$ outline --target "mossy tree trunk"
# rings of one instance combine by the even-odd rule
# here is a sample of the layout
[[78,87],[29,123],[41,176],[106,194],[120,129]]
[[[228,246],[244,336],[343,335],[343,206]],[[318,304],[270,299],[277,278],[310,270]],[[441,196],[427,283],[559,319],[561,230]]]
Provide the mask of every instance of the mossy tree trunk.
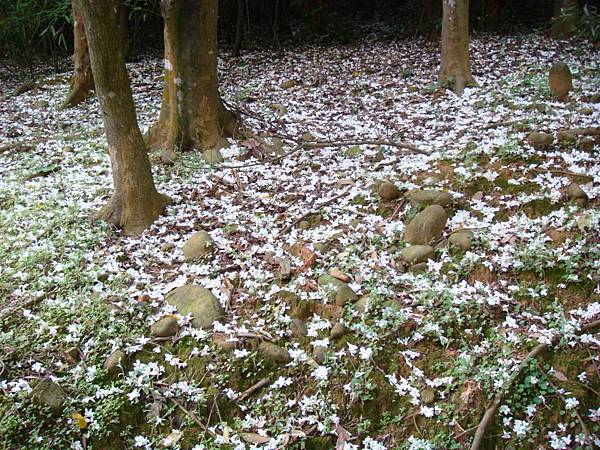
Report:
[[96,92],[100,103],[107,138],[113,178],[114,192],[111,198],[99,213],[100,217],[117,226],[122,227],[125,234],[136,234],[141,232],[157,218],[169,201],[168,197],[157,192],[153,180],[150,163],[138,124],[129,80],[125,65],[121,40],[118,31],[117,12],[112,2],[95,0],[75,0],[85,20],[91,66],[95,82]]
[[452,88],[458,95],[462,95],[465,86],[475,84],[471,71],[469,55],[469,4],[468,0],[443,0],[442,38],[441,39],[441,61],[439,75],[439,80],[442,85]]
[[94,81],[91,68],[86,35],[85,34],[85,22],[81,13],[78,8],[76,0],[72,0],[72,13],[74,41],[74,52],[73,56],[74,68],[74,72],[71,78],[69,95],[62,106],[67,107],[74,106],[84,101],[94,89]]
[[149,131],[147,141],[150,148],[161,148],[163,161],[170,162],[174,160],[176,149],[185,150],[196,148],[203,151],[217,150],[224,145],[224,137],[236,135],[238,122],[234,114],[226,109],[221,99],[218,89],[217,64],[217,14],[218,0],[162,0],[162,12],[164,19],[165,66],[162,104],[158,121]]

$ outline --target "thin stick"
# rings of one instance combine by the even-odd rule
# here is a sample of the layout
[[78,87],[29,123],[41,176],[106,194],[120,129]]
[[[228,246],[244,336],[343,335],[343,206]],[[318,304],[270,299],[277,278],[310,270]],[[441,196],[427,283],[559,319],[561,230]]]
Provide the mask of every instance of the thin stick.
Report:
[[[470,450],[479,450],[484,437],[486,429],[494,418],[495,412],[502,402],[506,393],[512,384],[520,375],[523,370],[528,364],[530,360],[538,356],[547,350],[552,345],[556,344],[561,336],[555,336],[549,344],[539,344],[531,351],[527,355],[518,366],[516,371],[511,375],[501,390],[496,396],[492,404],[486,411],[477,428]],[[600,320],[597,320],[582,327],[578,335],[594,329],[600,326]]]
[[333,197],[326,201],[320,204],[315,208],[311,209],[300,217],[296,219],[289,225],[282,230],[281,230],[279,234],[284,234],[288,232],[301,221],[310,216],[318,213],[320,208],[327,206],[331,204],[348,193],[348,189],[342,193],[338,195]]
[[195,414],[188,410],[173,398],[168,398],[171,402],[175,404],[175,406],[179,409],[194,421],[201,429],[215,439],[217,436],[217,434],[210,430],[208,428]]
[[338,147],[356,145],[379,145],[412,150],[410,151],[428,156],[432,154],[429,151],[423,150],[410,143],[400,141],[396,142],[383,140],[345,140],[341,141],[329,141],[307,142],[301,144],[306,148]]
[[270,383],[270,382],[269,378],[263,378],[253,385],[246,390],[241,394],[234,399],[235,402],[240,402],[244,400],[250,396],[254,393]]

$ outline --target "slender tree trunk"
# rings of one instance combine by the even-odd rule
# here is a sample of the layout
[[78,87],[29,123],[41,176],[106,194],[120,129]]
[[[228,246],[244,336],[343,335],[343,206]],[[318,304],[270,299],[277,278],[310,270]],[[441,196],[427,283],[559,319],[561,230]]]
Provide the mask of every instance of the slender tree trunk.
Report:
[[469,24],[468,15],[469,9],[468,0],[443,0],[443,13],[442,28],[441,51],[441,61],[439,75],[439,80],[441,84],[452,88],[458,95],[462,95],[465,86],[475,84],[471,72],[469,56]]
[[244,27],[244,0],[237,0],[236,30],[235,39],[233,50],[233,56],[238,57],[240,54],[241,47],[243,39]]
[[150,163],[137,122],[135,109],[118,30],[117,13],[112,2],[95,0],[75,0],[85,20],[91,65],[95,81],[96,90],[102,111],[113,175],[114,192],[110,200],[99,213],[100,217],[117,226],[121,226],[126,234],[136,234],[141,232],[157,218],[169,201],[168,197],[157,192],[153,180]]
[[554,38],[564,38],[572,36],[576,29],[580,12],[578,0],[554,0],[554,13],[552,21],[551,33]]
[[175,149],[185,150],[195,148],[205,151],[218,151],[226,142],[223,137],[236,135],[238,124],[236,116],[226,109],[218,91],[217,62],[217,12],[218,0],[163,0],[162,5],[164,20],[165,63],[163,98],[158,122],[148,132],[148,143],[151,148],[161,148],[163,152],[162,157],[165,162],[172,162],[175,157]]
[[73,31],[74,35],[74,52],[73,56],[74,64],[74,73],[71,79],[70,86],[70,91],[63,105],[65,107],[74,106],[84,101],[94,89],[94,81],[89,56],[87,39],[85,33],[85,22],[76,4],[76,0],[72,0]]

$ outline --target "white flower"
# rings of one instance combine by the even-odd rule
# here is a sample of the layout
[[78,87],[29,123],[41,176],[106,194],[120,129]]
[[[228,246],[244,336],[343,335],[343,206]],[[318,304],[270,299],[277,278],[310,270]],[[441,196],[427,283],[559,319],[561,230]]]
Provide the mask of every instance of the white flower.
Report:
[[513,430],[518,437],[524,437],[527,433],[531,425],[527,422],[522,420],[514,420]]
[[361,347],[359,351],[360,357],[360,358],[364,360],[368,360],[372,354],[373,352],[373,350],[371,348]]
[[251,352],[246,349],[235,349],[234,352],[234,357],[240,359],[238,358],[243,358],[249,355],[250,353]]
[[576,408],[579,404],[579,402],[576,398],[572,397],[571,398],[567,398],[565,401],[565,407],[568,411],[569,410]]
[[326,366],[318,366],[312,373],[312,375],[315,379],[320,380],[325,380],[328,378],[328,374],[329,370]]

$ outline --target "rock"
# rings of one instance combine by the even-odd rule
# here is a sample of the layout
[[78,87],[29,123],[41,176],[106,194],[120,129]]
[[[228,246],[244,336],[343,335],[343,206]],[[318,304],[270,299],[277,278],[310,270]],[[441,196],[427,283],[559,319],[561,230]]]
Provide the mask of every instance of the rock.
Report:
[[472,240],[474,236],[473,232],[469,230],[461,230],[451,234],[448,240],[449,240],[450,245],[458,246],[464,251],[469,250],[472,245]]
[[46,100],[38,100],[33,103],[33,105],[34,107],[40,109],[44,109],[48,107],[49,106],[49,102]]
[[64,146],[62,150],[63,150],[64,153],[72,153],[74,150],[73,146],[69,145],[65,145],[67,146]]
[[327,290],[331,290],[335,291],[335,304],[339,306],[343,306],[349,302],[354,302],[359,298],[356,294],[348,285],[348,284],[330,275],[323,275],[318,279],[318,283],[320,287]]
[[79,349],[77,346],[73,346],[75,347],[71,347],[64,351],[64,355],[66,360],[71,364],[75,365],[80,358]]
[[345,152],[345,155],[349,157],[354,157],[358,156],[362,153],[362,149],[357,145],[349,147]]
[[479,191],[472,195],[472,200],[476,201],[480,201],[483,199],[484,195],[483,191]]
[[421,394],[421,399],[424,404],[428,405],[434,403],[436,397],[435,392],[433,389],[425,389]]
[[66,394],[63,388],[57,383],[47,379],[39,382],[32,390],[31,395],[32,400],[40,406],[49,408],[52,415],[54,416],[58,416],[62,413],[65,400],[66,400]]
[[104,361],[103,368],[107,371],[109,376],[113,377],[122,371],[127,370],[127,356],[123,350],[117,349]]
[[303,141],[308,142],[316,141],[316,139],[314,135],[312,133],[308,132],[304,132],[302,135],[302,137]]
[[223,309],[217,298],[213,295],[211,291],[202,287],[194,285],[187,285],[175,289],[168,294],[165,299],[167,303],[175,307],[181,315],[192,314],[191,324],[196,328],[211,328],[214,321],[221,319],[224,315]]
[[411,190],[404,195],[410,201],[411,205],[416,206],[423,206],[436,205],[445,206],[449,205],[452,201],[452,197],[449,193],[441,191],[433,190]]
[[400,198],[400,192],[398,188],[392,183],[384,181],[379,186],[377,191],[380,197],[384,200],[390,201]]
[[513,130],[517,132],[525,132],[530,131],[531,128],[529,124],[522,122],[518,122],[514,124],[513,125]]
[[214,242],[210,235],[205,231],[198,231],[191,236],[186,242],[183,247],[183,252],[186,260],[196,260],[204,257],[210,254],[214,249]]
[[284,364],[291,362],[292,358],[287,350],[275,344],[268,342],[262,342],[258,348],[260,353],[268,359],[273,361],[277,363]]
[[286,80],[280,84],[280,87],[283,89],[289,89],[296,86],[298,83],[294,80]]
[[313,351],[312,354],[312,358],[315,359],[313,360],[319,364],[323,364],[325,362],[327,354],[326,348],[322,346],[316,346]]
[[580,139],[577,145],[578,148],[585,151],[592,151],[594,147],[595,143],[594,139],[592,137],[586,136]]
[[564,130],[563,131],[559,131],[556,135],[557,141],[559,144],[566,143],[574,143],[577,139],[577,134],[572,131],[568,130]]
[[580,200],[578,199],[587,200],[587,197],[588,198],[586,194],[582,189],[577,183],[572,183],[567,186],[567,187],[565,191],[567,195],[570,200]]
[[151,334],[158,337],[168,337],[176,335],[179,329],[178,320],[173,316],[166,316],[153,323],[150,328]]
[[231,340],[228,340],[227,337],[220,333],[216,333],[212,335],[212,340],[215,345],[221,349],[227,352],[234,350],[236,347],[236,342]]
[[424,262],[429,259],[433,259],[434,255],[434,250],[432,246],[426,245],[414,245],[403,249],[400,253],[400,256],[402,260],[409,264],[414,264]]
[[269,107],[277,112],[279,116],[280,116],[284,115],[287,111],[287,109],[284,105],[277,103],[271,103],[270,105],[269,103]]
[[588,107],[584,107],[584,108],[579,109],[578,113],[582,115],[592,115],[594,111],[592,108]]
[[334,268],[330,270],[329,274],[333,277],[338,279],[343,282],[347,283],[350,281],[350,277],[337,268]]
[[531,146],[538,150],[543,149],[547,149],[552,145],[553,141],[553,137],[551,134],[540,132],[532,132],[528,134],[527,141]]
[[208,149],[210,150],[205,150],[202,154],[203,158],[207,164],[212,165],[220,164],[220,163],[224,162],[223,156],[222,155],[219,149]]
[[368,295],[364,295],[359,298],[355,305],[356,310],[361,314],[364,314],[367,310],[367,304],[370,310],[371,309],[376,301],[372,296]]
[[572,80],[572,76],[569,67],[564,63],[557,63],[552,66],[549,72],[549,86],[553,96],[557,97],[558,99],[562,99],[566,98],[573,87]]
[[594,94],[590,96],[589,102],[595,104],[600,103],[600,94]]
[[175,244],[171,242],[168,242],[161,245],[161,251],[166,252],[170,251],[171,250],[175,247]]
[[422,272],[427,270],[428,266],[429,265],[425,262],[421,262],[423,263],[418,263],[411,266],[410,269],[411,272]]
[[346,332],[346,327],[340,322],[336,322],[338,323],[335,323],[330,332],[330,338],[334,340],[336,340],[342,337]]
[[404,233],[404,240],[411,244],[420,244],[425,245],[429,244],[431,240],[440,238],[445,227],[448,217],[443,207],[436,205],[431,205],[421,212],[417,214],[407,226]]
[[290,328],[292,335],[296,338],[303,338],[307,336],[308,335],[308,331],[306,325],[303,320],[297,318],[292,320],[290,324]]

